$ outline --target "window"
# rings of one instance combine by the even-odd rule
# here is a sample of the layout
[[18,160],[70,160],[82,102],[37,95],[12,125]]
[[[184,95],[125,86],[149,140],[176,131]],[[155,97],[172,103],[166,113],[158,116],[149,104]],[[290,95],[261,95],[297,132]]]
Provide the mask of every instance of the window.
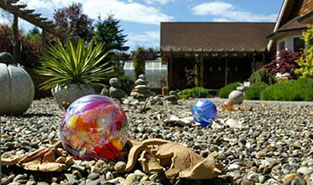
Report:
[[279,43],[279,49],[278,47],[279,51],[285,50],[285,41],[283,41]]
[[294,50],[295,52],[299,52],[303,50],[305,48],[305,44],[304,40],[298,37],[297,37],[293,39],[294,43]]

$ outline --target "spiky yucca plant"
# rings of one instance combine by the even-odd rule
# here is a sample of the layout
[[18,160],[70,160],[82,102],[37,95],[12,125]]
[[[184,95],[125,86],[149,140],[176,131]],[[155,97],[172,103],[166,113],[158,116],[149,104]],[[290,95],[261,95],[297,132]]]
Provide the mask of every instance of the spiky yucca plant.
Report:
[[58,85],[66,85],[70,84],[87,85],[94,86],[98,85],[102,85],[100,82],[104,77],[112,72],[113,68],[108,63],[100,64],[101,61],[106,57],[108,53],[102,55],[103,44],[95,44],[93,39],[86,48],[83,40],[80,40],[75,48],[69,38],[64,47],[60,41],[56,46],[49,46],[42,56],[42,66],[36,70],[39,74],[50,77],[52,78],[41,84],[41,89],[50,89]]

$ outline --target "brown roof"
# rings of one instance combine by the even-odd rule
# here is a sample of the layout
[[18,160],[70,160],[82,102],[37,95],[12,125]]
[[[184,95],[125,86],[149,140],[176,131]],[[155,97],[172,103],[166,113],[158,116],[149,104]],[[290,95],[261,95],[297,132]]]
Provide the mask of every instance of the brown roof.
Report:
[[199,50],[208,51],[266,51],[266,47],[268,42],[266,36],[272,33],[274,27],[274,23],[232,23],[210,22],[166,22],[161,24],[161,47],[162,51],[181,51]]
[[281,31],[287,31],[292,30],[303,29],[307,28],[305,27],[307,26],[299,22],[299,18],[297,17],[294,18],[282,26],[277,30],[278,32]]

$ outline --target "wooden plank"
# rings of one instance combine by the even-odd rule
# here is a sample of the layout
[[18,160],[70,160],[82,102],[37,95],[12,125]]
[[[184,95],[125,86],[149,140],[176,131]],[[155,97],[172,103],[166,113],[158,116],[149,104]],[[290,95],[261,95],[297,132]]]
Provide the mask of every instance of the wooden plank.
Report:
[[28,6],[25,4],[18,4],[16,5],[11,5],[14,7],[21,9],[26,8]]
[[42,41],[41,50],[43,51],[45,49],[46,45],[46,35],[47,35],[45,30],[43,28],[42,30]]
[[6,11],[15,15],[16,15],[22,19],[41,28],[44,28],[47,32],[51,33],[56,36],[63,39],[68,37],[68,34],[67,36],[66,32],[56,29],[50,24],[46,24],[46,23],[42,21],[38,18],[41,14],[30,14],[26,12],[31,12],[31,10],[21,10],[18,8],[14,6],[7,2],[12,2],[14,1],[6,0],[7,1],[0,0],[0,8],[2,8]]
[[30,14],[34,12],[36,10],[28,9],[23,9],[25,10],[21,10],[26,14]]
[[15,3],[16,3],[20,0],[4,0],[6,4],[7,3],[12,4]]
[[12,27],[13,31],[13,56],[15,63],[18,63],[19,61],[19,52],[20,46],[19,48],[18,32],[18,16],[16,15],[14,15],[13,24],[13,29]]

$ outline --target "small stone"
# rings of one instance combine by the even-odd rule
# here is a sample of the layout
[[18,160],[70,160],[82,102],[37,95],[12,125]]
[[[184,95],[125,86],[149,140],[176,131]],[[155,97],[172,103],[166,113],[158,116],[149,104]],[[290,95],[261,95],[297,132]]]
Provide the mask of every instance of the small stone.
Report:
[[135,170],[134,173],[135,175],[140,176],[146,176],[146,174],[139,170]]
[[112,180],[114,177],[112,173],[113,172],[108,171],[106,174],[106,180]]
[[38,182],[37,185],[50,185],[46,182]]
[[305,176],[313,173],[313,167],[309,168],[310,167],[302,167],[298,169],[297,172],[298,173],[300,173],[304,175]]
[[91,172],[94,173],[100,173],[101,172],[101,168],[100,168],[96,166],[92,166],[91,168]]
[[26,185],[36,185],[37,183],[35,181],[31,180],[32,181],[27,181]]
[[86,173],[86,167],[78,165],[72,165],[71,168],[72,170],[76,170],[80,172],[82,175]]
[[136,180],[136,175],[132,173],[130,174],[126,177],[126,178],[125,182],[129,185],[132,185]]
[[99,173],[93,173],[89,174],[87,178],[91,180],[93,180],[97,179],[100,175]]
[[15,177],[13,180],[13,182],[17,182],[19,180],[25,180],[26,177],[24,175],[20,174],[19,174],[16,176]]
[[116,163],[114,167],[114,170],[119,173],[124,173],[125,172],[126,164],[125,162],[121,161],[120,161]]
[[265,153],[267,152],[261,151],[260,150],[257,154],[258,159],[259,158],[263,158],[266,157],[267,154]]
[[240,169],[240,165],[239,165],[235,163],[236,164],[233,164],[229,165],[227,169],[228,171],[232,171]]

